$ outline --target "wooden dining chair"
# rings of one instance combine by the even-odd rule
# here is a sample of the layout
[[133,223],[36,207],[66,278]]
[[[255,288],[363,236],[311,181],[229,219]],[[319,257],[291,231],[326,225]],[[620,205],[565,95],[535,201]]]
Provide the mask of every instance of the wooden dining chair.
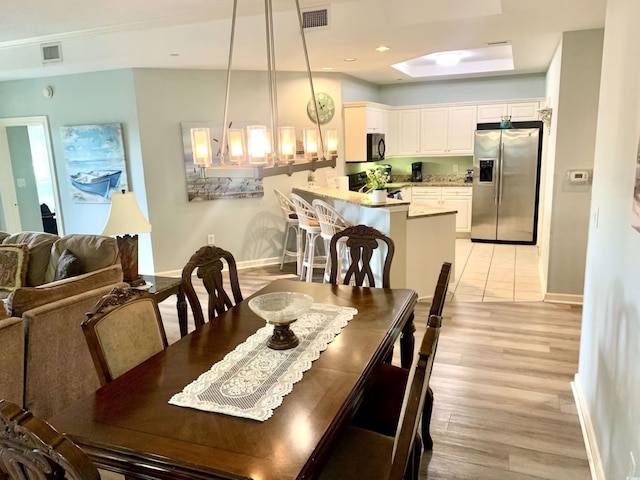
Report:
[[336,284],[340,282],[338,271],[340,250],[338,246],[339,242],[345,242],[350,261],[348,268],[345,273],[343,281],[345,285],[355,284],[357,286],[363,286],[376,287],[371,262],[375,250],[379,248],[380,243],[386,244],[386,250],[382,272],[382,288],[390,288],[390,270],[395,248],[393,240],[374,228],[366,225],[356,225],[347,227],[335,234],[331,239],[329,247],[329,254],[331,266],[329,283]]
[[[182,271],[182,286],[191,308],[196,328],[200,328],[205,323],[205,319],[200,302],[193,284],[193,273],[195,269],[197,277],[201,279],[208,295],[208,307],[206,321],[209,321],[243,300],[240,287],[235,259],[231,253],[218,247],[210,245],[202,247],[192,255]],[[225,289],[223,274],[225,262],[226,264],[233,301]]]
[[115,287],[111,292],[100,300],[81,325],[100,381],[103,385],[110,382],[137,365],[167,347],[167,339],[157,304],[150,294],[136,289]]
[[5,400],[0,400],[0,479],[50,479],[99,480],[100,476],[97,469],[87,455],[67,437],[54,429],[51,425],[15,404]]
[[407,387],[404,391],[400,420],[394,436],[385,435],[355,426],[349,426],[347,430],[334,449],[320,477],[322,479],[390,479],[394,480],[407,479],[417,479],[422,453],[422,445],[419,425],[425,402],[442,320],[440,316],[432,315],[428,321],[427,328],[421,344],[417,360],[411,372]]
[[[403,396],[409,375],[409,369],[383,364],[376,374],[373,384],[367,393],[352,422],[354,425],[386,435],[394,435],[397,429],[401,411]],[[445,262],[442,266],[434,292],[434,296],[430,307],[429,318],[434,315],[440,317],[443,310],[450,278],[451,263]],[[431,387],[428,387],[422,419],[422,437],[425,449],[429,450],[433,449],[433,442],[430,432],[430,427],[434,398]]]

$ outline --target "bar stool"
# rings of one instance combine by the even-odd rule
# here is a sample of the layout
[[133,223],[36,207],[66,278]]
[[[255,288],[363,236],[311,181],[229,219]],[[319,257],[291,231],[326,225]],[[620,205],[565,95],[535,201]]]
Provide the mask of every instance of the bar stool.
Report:
[[[353,225],[338,211],[334,207],[320,199],[313,199],[312,205],[317,216],[321,231],[321,236],[324,241],[325,252],[329,252],[329,246],[332,236],[345,228]],[[330,270],[330,259],[328,258],[326,263],[323,281],[324,284],[329,280]],[[344,250],[345,242],[340,242],[338,255],[338,259],[342,259],[342,254]],[[338,265],[338,274],[340,277],[341,270],[340,262]]]
[[[289,198],[285,194],[278,190],[274,189],[276,195],[285,221],[285,229],[280,270],[282,270],[286,257],[295,257],[296,261],[296,273],[301,274],[302,254],[303,250],[302,241],[303,243],[302,233],[299,227],[299,222],[295,207]],[[295,250],[287,249],[291,231],[293,231],[296,238],[295,246]]]
[[[313,268],[321,268],[325,269],[327,260],[327,253],[320,255],[316,255],[317,244],[317,240],[321,238],[321,228],[316,214],[312,206],[299,195],[291,193],[291,200],[295,207],[299,222],[299,228],[306,232],[306,241],[302,261],[302,266],[300,274],[300,279],[308,282],[312,282]],[[324,241],[322,245],[324,248]]]

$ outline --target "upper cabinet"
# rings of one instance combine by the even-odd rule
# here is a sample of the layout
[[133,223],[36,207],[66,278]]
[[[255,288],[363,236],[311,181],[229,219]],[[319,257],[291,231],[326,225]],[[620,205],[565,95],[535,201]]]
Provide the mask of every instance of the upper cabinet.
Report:
[[476,126],[476,105],[464,106],[442,107],[426,108],[421,110],[421,142],[420,153],[428,155],[464,155],[473,153],[474,137]]
[[364,162],[367,158],[367,133],[386,133],[388,126],[388,110],[383,108],[372,106],[364,103],[344,104],[345,162]]
[[474,135],[478,123],[490,123],[499,122],[503,116],[510,115],[512,122],[538,120],[539,100],[509,101],[503,103],[454,104],[446,105],[426,105],[406,107],[396,107],[364,102],[344,104],[345,158],[347,162],[366,162],[366,133],[385,133],[386,157],[405,156],[415,157],[469,155],[473,155]]
[[405,156],[418,155],[420,152],[420,109],[402,109],[397,111],[398,115],[398,121],[397,144],[396,155]]
[[539,107],[539,101],[529,101],[525,102],[517,102],[497,104],[479,104],[477,107],[477,123],[488,123],[499,122],[503,116],[511,115],[511,122],[518,121],[526,121],[539,120],[537,111]]

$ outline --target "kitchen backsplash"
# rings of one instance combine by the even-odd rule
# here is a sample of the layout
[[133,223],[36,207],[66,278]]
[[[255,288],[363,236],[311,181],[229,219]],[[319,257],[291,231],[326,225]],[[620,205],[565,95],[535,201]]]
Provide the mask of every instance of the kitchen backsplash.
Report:
[[[455,174],[429,174],[423,175],[423,182],[442,183],[463,183],[467,174],[462,173],[462,174],[457,173]],[[392,174],[391,179],[392,183],[396,183],[411,182],[411,175],[396,175]]]

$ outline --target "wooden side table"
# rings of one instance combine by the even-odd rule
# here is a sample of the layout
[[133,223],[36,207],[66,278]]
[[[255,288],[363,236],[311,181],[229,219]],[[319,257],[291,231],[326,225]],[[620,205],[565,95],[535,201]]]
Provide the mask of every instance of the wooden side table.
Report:
[[145,282],[150,283],[151,287],[147,291],[153,296],[158,304],[172,295],[176,295],[177,301],[176,305],[179,322],[180,333],[182,338],[187,335],[187,304],[181,282],[181,278],[157,276],[153,275],[141,275]]

